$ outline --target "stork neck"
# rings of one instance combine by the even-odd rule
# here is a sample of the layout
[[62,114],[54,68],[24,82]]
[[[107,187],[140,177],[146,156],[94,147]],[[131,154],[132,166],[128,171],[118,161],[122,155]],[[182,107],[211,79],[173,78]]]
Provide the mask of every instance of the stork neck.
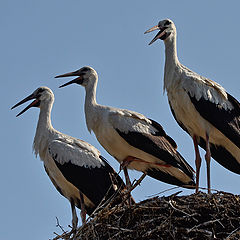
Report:
[[39,127],[42,130],[49,130],[53,128],[52,125],[51,121],[51,117],[52,103],[48,104],[41,106],[40,111],[38,122],[37,129],[37,131]]
[[85,102],[85,106],[87,105],[92,107],[96,105],[97,104],[96,101],[96,93],[97,85],[97,81],[96,81],[92,83],[91,83],[87,86],[86,87],[86,93]]
[[165,58],[164,77],[164,91],[166,88],[167,92],[168,92],[172,85],[177,81],[176,76],[176,70],[180,67],[180,63],[177,56],[176,36],[176,35],[177,34],[173,34],[172,37],[170,34],[170,37],[164,41],[165,45]]
[[97,114],[98,111],[97,110],[98,105],[96,101],[96,94],[97,82],[97,78],[96,81],[95,81],[91,83],[87,86],[85,88],[86,92],[85,99],[85,115],[87,127],[89,131],[94,130],[94,127],[98,117]]
[[51,134],[54,130],[51,123],[51,114],[52,106],[53,102],[48,103],[50,104],[45,104],[41,106],[40,111],[37,127],[33,145],[33,149],[34,149],[36,155],[39,154],[42,159],[41,155],[45,153],[47,144],[47,141],[51,139],[50,138]]
[[176,33],[175,35],[168,37],[170,38],[164,41],[165,45],[165,66],[168,65],[168,66],[177,65],[179,64],[179,61],[177,55],[177,50],[176,37]]

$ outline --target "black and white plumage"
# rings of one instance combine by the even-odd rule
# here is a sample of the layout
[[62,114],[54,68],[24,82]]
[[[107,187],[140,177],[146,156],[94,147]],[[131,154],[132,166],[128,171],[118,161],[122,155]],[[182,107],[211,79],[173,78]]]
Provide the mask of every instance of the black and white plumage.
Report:
[[177,55],[176,38],[176,28],[172,20],[167,19],[159,22],[157,26],[150,28],[146,33],[156,30],[160,30],[150,43],[151,44],[158,39],[164,40],[165,46],[165,60],[164,83],[164,87],[167,91],[170,107],[175,119],[178,123],[193,139],[196,156],[196,191],[198,191],[199,179],[199,174],[201,163],[201,159],[199,153],[198,144],[207,151],[205,157],[207,164],[207,169],[208,191],[210,194],[210,162],[211,156],[219,163],[226,168],[235,173],[240,174],[240,103],[221,86],[217,83],[211,80],[197,74],[181,64],[178,59]]
[[83,67],[77,71],[57,76],[57,78],[61,77],[78,76],[77,78],[61,86],[62,87],[74,83],[84,86],[86,91],[85,104],[85,114],[87,127],[90,132],[94,132],[99,142],[123,167],[128,187],[130,187],[130,182],[127,171],[127,168],[141,171],[154,178],[164,182],[180,186],[191,188],[195,187],[193,170],[176,150],[177,146],[173,139],[166,134],[161,125],[154,121],[147,118],[142,114],[124,109],[120,109],[107,106],[99,105],[96,101],[96,91],[98,79],[98,75],[94,69],[90,67]]
[[73,229],[76,229],[77,225],[77,218],[75,206],[81,209],[81,215],[83,224],[86,220],[86,212],[89,216],[97,208],[99,204],[105,202],[115,195],[119,195],[122,190],[124,189],[125,185],[120,177],[101,155],[97,149],[88,143],[64,134],[54,129],[51,123],[51,111],[54,100],[54,95],[50,88],[44,87],[40,87],[33,92],[32,94],[15,105],[12,109],[32,99],[36,99],[16,116],[19,116],[31,107],[39,107],[40,111],[38,123],[33,145],[36,156],[39,155],[44,164],[45,169],[52,182],[59,192],[70,201],[72,209],[73,220],[72,218]]

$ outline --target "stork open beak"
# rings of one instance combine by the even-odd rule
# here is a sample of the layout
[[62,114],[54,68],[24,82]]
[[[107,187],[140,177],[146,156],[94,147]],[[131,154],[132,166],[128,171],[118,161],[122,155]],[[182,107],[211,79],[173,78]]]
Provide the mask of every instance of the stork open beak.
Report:
[[66,73],[61,75],[56,76],[55,78],[68,77],[74,76],[78,76],[77,78],[70,81],[58,87],[61,88],[74,83],[81,84],[82,84],[83,80],[82,74],[80,77],[79,75],[79,71],[75,71],[75,72]]
[[15,116],[17,117],[24,113],[26,111],[30,108],[32,107],[36,107],[39,106],[40,100],[36,98],[37,97],[33,94],[30,95],[24,99],[19,102],[10,109],[13,109],[17,107],[17,106],[21,105],[26,102],[30,100],[35,99],[35,100],[24,109],[18,114]]
[[162,36],[164,36],[166,28],[164,27],[160,27],[157,25],[144,32],[144,34],[157,30],[160,30],[157,34],[152,40],[149,44],[150,45],[158,39],[161,39]]
[[153,27],[144,32],[144,34],[157,30],[159,30],[159,26],[157,25]]

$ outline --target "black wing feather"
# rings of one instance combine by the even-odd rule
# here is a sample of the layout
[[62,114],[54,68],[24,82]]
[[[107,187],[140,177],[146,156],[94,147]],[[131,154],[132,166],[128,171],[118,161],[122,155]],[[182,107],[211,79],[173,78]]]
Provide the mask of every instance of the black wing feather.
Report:
[[[211,155],[216,161],[224,167],[231,171],[235,173],[240,174],[240,164],[238,163],[233,155],[223,147],[222,146],[218,146],[211,143],[210,142],[210,147]],[[174,111],[172,107],[171,106],[170,101],[169,104],[173,115],[175,119],[181,128],[185,131],[190,135],[186,127],[177,119]],[[206,150],[206,142],[204,138],[199,137],[199,143],[200,147]],[[232,103],[236,102],[233,105],[235,109],[236,110],[240,108],[239,105],[239,104],[236,99],[233,98],[231,101]],[[236,126],[238,126],[238,121],[236,117]],[[229,98],[230,100],[232,96],[228,95],[230,96]]]
[[196,187],[195,182],[193,180],[187,184],[184,185],[182,181],[181,181],[177,178],[165,172],[161,171],[157,170],[159,169],[155,169],[151,168],[153,169],[148,169],[146,173],[151,177],[153,177],[153,178],[169,184],[172,184],[178,186],[189,188],[191,189]]
[[[166,137],[167,135],[159,123],[157,129],[156,127],[157,123],[154,121],[152,126],[156,128],[158,132],[153,135],[154,134],[148,134],[130,131],[127,133],[122,132],[118,129],[116,129],[116,130],[121,137],[125,139],[126,142],[135,147],[141,149],[146,152],[164,161],[168,164],[172,165],[172,166],[180,169],[187,175],[191,178],[193,179],[193,170],[191,167],[184,159],[176,150],[176,143],[169,137]],[[169,141],[169,138],[172,140],[173,141]]]
[[206,100],[204,98],[200,98],[198,101],[195,97],[193,97],[192,98],[190,94],[188,94],[192,102],[196,109],[202,117],[208,121],[228,138],[239,148],[240,148],[240,105],[238,101],[232,96],[228,94],[227,93],[228,99],[232,104],[234,109],[230,110],[226,110],[220,106],[216,104]]
[[[224,167],[233,172],[237,174],[240,174],[240,165],[236,160],[234,156],[232,156],[232,154],[224,148],[225,147],[215,145],[211,143],[210,142],[210,147],[211,155],[216,161]],[[199,145],[204,149],[206,149],[206,140],[200,137],[199,140]]]
[[177,149],[177,145],[175,141],[169,136],[166,133],[161,125],[157,122],[151,119],[148,120],[151,120],[152,124],[151,125],[159,131],[154,135],[160,136],[164,136],[175,149]]
[[[62,164],[54,160],[57,166],[62,173],[66,180],[70,182],[77,188],[95,204],[96,208],[105,196],[106,201],[107,200],[121,189],[125,187],[125,186],[121,178],[107,162],[102,156],[101,159],[105,162],[105,166],[101,166],[100,168],[95,167],[95,168],[90,167],[78,166],[71,163],[70,161],[66,163]],[[113,183],[118,186],[118,190],[113,189]]]

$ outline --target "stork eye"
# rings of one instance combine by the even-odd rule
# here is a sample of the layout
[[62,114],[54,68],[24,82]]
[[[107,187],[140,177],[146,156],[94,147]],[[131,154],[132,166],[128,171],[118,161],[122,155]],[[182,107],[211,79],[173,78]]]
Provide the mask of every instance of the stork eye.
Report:
[[90,70],[86,67],[85,67],[80,70],[84,72],[86,72]]
[[164,26],[170,25],[172,23],[168,20],[166,20],[166,23],[165,21]]
[[43,88],[39,88],[38,90],[38,94],[43,92],[45,90]]

